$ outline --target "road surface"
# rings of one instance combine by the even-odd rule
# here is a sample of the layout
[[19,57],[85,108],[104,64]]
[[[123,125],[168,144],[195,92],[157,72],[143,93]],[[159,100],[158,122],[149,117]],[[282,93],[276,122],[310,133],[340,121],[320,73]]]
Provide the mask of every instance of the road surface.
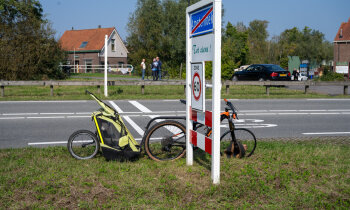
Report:
[[[322,136],[345,136],[350,138],[350,99],[282,99],[271,100],[263,99],[249,100],[243,99],[241,100],[231,100],[233,104],[237,107],[240,120],[236,123],[238,127],[243,127],[251,129],[255,134],[258,139]],[[53,146],[60,145],[65,146],[68,138],[74,131],[81,129],[96,130],[89,114],[100,107],[94,100],[88,100],[86,101],[52,101],[0,102],[0,148],[13,148],[33,146]],[[145,131],[145,127],[150,119],[159,116],[172,115],[185,116],[185,105],[176,100],[133,100],[113,101],[105,101],[120,112],[127,126],[137,140],[140,141]],[[211,110],[211,102],[209,99],[206,103],[207,110]],[[222,124],[222,132],[227,128],[227,124]],[[224,101],[221,105],[224,110]]]

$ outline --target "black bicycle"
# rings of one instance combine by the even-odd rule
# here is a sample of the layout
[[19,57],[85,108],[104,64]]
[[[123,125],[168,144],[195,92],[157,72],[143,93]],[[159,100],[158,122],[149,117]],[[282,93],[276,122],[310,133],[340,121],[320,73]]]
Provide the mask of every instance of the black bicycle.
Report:
[[[174,119],[179,119],[183,120],[187,118],[183,117],[159,117],[150,121],[146,127],[146,132],[143,138],[142,142],[144,145],[145,151],[150,158],[157,161],[176,160],[183,157],[186,151],[186,127],[181,123]],[[225,154],[229,157],[236,157],[240,158],[245,157],[249,157],[254,153],[257,143],[256,138],[253,132],[244,128],[235,128],[234,120],[238,119],[236,110],[232,103],[224,99],[226,104],[225,112],[221,113],[221,122],[226,119],[228,121],[229,129],[222,134],[220,141],[225,141],[230,142],[229,147],[221,150],[221,154]],[[212,132],[212,128],[206,126],[195,122],[193,124],[193,130],[203,129],[208,138]],[[158,122],[149,129],[148,128],[153,120],[159,120],[161,119],[167,119],[167,120]],[[186,102],[181,99],[182,104]]]
[[[168,71],[164,70],[161,70],[161,80],[168,81],[170,77]],[[146,69],[145,76],[146,79],[149,80],[153,80],[152,70],[149,68],[150,69]]]

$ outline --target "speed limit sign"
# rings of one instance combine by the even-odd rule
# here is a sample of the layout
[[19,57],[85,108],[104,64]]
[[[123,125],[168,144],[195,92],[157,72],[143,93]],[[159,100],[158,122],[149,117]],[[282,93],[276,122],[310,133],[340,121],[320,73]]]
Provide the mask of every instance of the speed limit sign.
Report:
[[196,109],[201,111],[205,110],[205,97],[204,99],[205,93],[205,85],[204,80],[205,82],[204,73],[204,66],[202,62],[198,63],[191,63],[191,104],[193,109]]

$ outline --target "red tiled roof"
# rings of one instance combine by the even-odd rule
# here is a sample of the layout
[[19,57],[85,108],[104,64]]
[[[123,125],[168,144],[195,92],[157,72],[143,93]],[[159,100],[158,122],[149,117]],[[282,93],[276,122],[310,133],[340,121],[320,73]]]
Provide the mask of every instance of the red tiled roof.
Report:
[[338,31],[334,40],[335,42],[338,41],[350,41],[350,17],[348,21],[349,22],[343,22],[340,27]]
[[[109,37],[115,28],[113,27],[111,28],[101,28],[93,29],[77,30],[73,30],[65,31],[59,41],[61,45],[62,49],[63,49],[67,51],[80,51],[97,50],[101,50],[104,46],[104,38],[106,34]],[[83,48],[79,48],[83,42],[88,42],[86,46]]]

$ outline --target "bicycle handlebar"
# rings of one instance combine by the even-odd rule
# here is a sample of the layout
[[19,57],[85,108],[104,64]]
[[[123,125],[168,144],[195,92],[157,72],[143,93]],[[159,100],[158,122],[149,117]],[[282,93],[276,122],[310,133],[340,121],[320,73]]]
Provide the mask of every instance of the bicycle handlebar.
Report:
[[[232,103],[225,98],[224,99],[224,100],[226,104],[229,108],[229,110],[230,108],[237,119],[238,119],[236,109]],[[184,104],[186,104],[186,100],[182,99],[180,99],[180,102]]]

